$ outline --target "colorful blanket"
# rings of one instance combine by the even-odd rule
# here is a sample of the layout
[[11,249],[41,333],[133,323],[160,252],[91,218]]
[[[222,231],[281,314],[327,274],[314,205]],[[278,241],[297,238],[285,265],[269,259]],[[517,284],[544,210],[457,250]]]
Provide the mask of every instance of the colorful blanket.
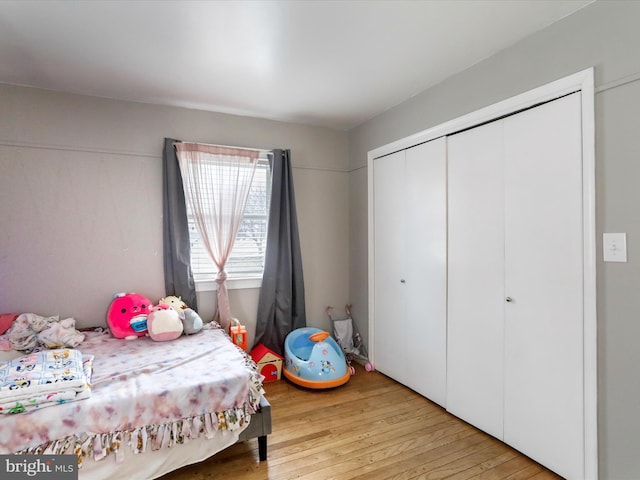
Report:
[[7,414],[21,413],[45,407],[88,398],[90,394],[90,381],[93,356],[89,355],[84,360],[80,351],[71,349],[59,349],[43,351],[23,356],[9,362],[0,363],[0,414]]
[[232,430],[241,431],[248,426],[251,415],[257,410],[263,389],[260,376],[251,358],[232,343],[225,331],[207,326],[199,333],[167,342],[155,342],[146,336],[130,341],[113,338],[109,333],[87,332],[85,341],[78,347],[84,356],[94,355],[94,371],[91,383],[91,398],[78,402],[64,403],[54,408],[45,408],[18,415],[7,415],[0,419],[0,454],[16,453],[27,454],[77,454],[80,464],[86,456],[98,460],[113,455],[118,460],[128,454],[171,447],[194,438],[215,436],[219,431]]

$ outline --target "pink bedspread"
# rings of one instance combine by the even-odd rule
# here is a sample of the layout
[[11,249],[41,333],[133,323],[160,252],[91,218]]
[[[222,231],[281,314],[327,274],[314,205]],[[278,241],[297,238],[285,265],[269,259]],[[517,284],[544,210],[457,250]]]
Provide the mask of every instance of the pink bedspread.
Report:
[[246,426],[258,406],[262,388],[261,379],[250,357],[233,345],[223,331],[206,326],[203,332],[168,342],[154,342],[148,336],[129,341],[113,338],[107,333],[87,332],[87,339],[76,348],[83,353],[94,355],[91,399],[4,417],[0,420],[0,453],[76,453],[81,461],[84,456],[90,456],[98,460],[112,453],[119,457],[129,450],[135,453],[167,447],[201,435],[212,436],[219,429],[235,430]]

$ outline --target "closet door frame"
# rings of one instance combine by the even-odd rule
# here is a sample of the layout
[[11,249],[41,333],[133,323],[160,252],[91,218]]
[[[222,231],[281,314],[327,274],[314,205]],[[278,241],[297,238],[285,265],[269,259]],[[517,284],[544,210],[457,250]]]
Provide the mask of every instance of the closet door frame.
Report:
[[[373,189],[373,163],[374,159],[444,136],[449,135],[575,92],[581,92],[583,189],[583,224],[584,272],[583,282],[584,298],[584,401],[585,463],[584,470],[586,479],[598,479],[597,378],[597,324],[596,301],[596,242],[595,219],[595,146],[594,69],[592,67],[566,77],[407,137],[375,149],[368,152],[368,245],[374,245],[373,220],[374,216],[373,203],[375,193]],[[374,346],[375,329],[373,320],[375,316],[374,291],[375,272],[372,252],[369,248],[368,271],[369,346]],[[375,367],[375,349],[370,347],[369,356]]]

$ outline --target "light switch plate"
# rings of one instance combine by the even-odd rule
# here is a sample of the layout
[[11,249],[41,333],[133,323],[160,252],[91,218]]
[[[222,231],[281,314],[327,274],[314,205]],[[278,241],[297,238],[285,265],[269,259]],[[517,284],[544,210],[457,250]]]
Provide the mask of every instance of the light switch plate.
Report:
[[605,262],[627,262],[626,233],[603,233],[603,257]]

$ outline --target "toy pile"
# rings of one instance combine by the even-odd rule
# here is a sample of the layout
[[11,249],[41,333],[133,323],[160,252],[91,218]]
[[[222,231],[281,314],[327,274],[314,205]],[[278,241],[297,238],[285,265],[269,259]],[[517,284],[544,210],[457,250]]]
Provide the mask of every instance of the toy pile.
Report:
[[[155,307],[148,298],[136,293],[117,293],[110,305],[107,314],[107,325],[112,335],[117,338],[132,339],[147,335],[155,341],[164,341],[176,339],[183,334],[192,335],[203,329],[203,322],[200,316],[177,296],[169,296],[162,298]],[[59,316],[43,316],[33,313],[0,314],[0,351],[9,351],[13,350],[25,353],[37,352],[48,349],[61,348],[75,348],[84,341],[85,335],[75,328],[76,321],[73,317],[60,320]]]
[[203,327],[203,322],[199,315],[182,301],[180,297],[168,296],[159,300],[158,305],[153,306],[151,301],[145,296],[135,293],[118,293],[114,297],[107,314],[107,324],[112,335],[117,338],[132,340],[148,334],[153,341],[168,341],[178,338],[184,333],[188,335],[199,332]]

